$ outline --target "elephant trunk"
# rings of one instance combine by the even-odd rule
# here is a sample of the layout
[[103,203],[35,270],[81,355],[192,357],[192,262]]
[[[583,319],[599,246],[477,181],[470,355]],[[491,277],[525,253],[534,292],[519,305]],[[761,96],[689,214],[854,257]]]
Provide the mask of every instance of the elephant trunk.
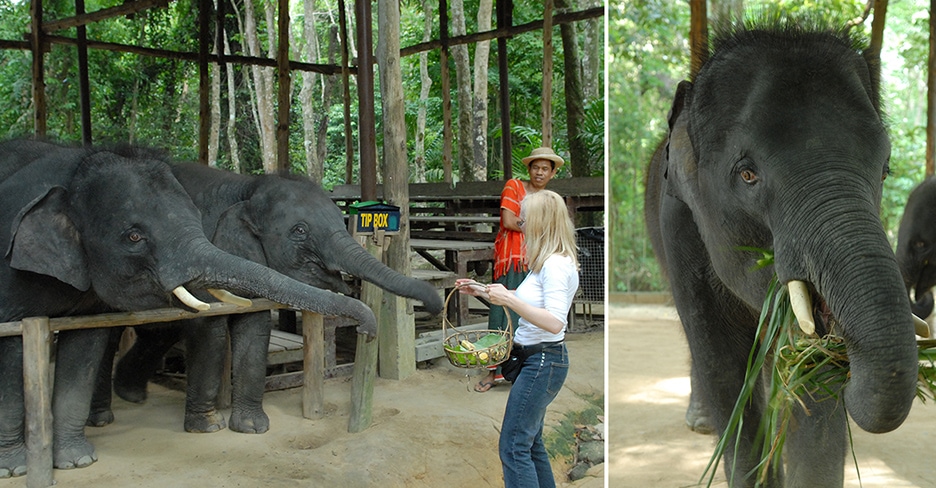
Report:
[[[799,236],[775,239],[775,256],[778,276],[783,284],[795,279],[810,282],[817,295],[812,301],[820,306],[824,302],[828,309],[813,310],[813,316],[821,322],[823,311],[830,312],[837,321],[835,332],[845,340],[850,363],[850,376],[845,386],[844,400],[847,411],[862,429],[876,433],[888,432],[900,426],[908,414],[915,395],[918,370],[918,357],[909,302],[895,258],[877,218],[878,212],[873,204],[856,198],[848,202],[826,203],[826,211],[818,212],[804,205],[797,211],[794,219],[784,222],[799,221],[797,231],[776,232],[774,236]],[[854,210],[829,211],[829,207],[849,208]]]
[[323,315],[348,317],[358,322],[358,332],[373,338],[376,334],[376,321],[373,311],[358,300],[329,291],[307,285],[257,263],[221,251],[208,244],[206,251],[193,253],[200,257],[189,269],[193,276],[185,285],[197,288],[223,288],[233,292],[250,296],[260,296],[291,307],[318,313]]
[[383,264],[368,252],[345,230],[341,229],[334,232],[329,236],[329,242],[321,247],[336,251],[330,262],[340,270],[372,283],[385,290],[397,295],[415,299],[421,301],[430,313],[437,314],[441,312],[443,307],[443,302],[437,290],[430,284],[424,281],[408,277]]

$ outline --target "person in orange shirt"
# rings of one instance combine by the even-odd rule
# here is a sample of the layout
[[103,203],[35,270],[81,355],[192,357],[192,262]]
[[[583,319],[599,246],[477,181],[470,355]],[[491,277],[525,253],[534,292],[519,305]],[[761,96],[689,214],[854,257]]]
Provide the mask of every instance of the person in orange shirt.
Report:
[[[503,284],[508,290],[513,290],[521,283],[529,272],[525,260],[524,237],[521,228],[524,222],[520,219],[522,202],[526,195],[535,193],[544,189],[564,163],[564,160],[549,147],[540,147],[533,150],[530,155],[522,159],[529,172],[529,181],[511,179],[506,182],[501,194],[499,231],[495,239],[493,282]],[[486,392],[498,382],[502,382],[503,378],[496,367],[491,367],[474,388],[476,392]],[[488,328],[494,330],[504,330],[507,326],[506,312],[502,307],[492,306],[490,310]],[[510,310],[512,325],[516,327],[520,316]]]

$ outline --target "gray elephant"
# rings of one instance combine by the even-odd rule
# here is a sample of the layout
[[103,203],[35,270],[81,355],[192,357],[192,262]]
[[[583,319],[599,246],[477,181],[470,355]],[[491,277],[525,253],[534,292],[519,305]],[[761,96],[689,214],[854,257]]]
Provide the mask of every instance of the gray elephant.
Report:
[[[692,394],[706,409],[716,433],[723,433],[742,386],[747,358],[757,339],[755,331],[769,282],[775,272],[781,283],[806,287],[811,303],[802,304],[811,311],[798,318],[799,322],[814,321],[817,334],[827,334],[832,326],[845,341],[850,359],[850,377],[839,396],[820,392],[803,400],[808,411],[797,407],[784,445],[784,466],[770,472],[763,486],[842,487],[846,445],[846,412],[865,431],[879,433],[894,430],[905,420],[914,398],[918,366],[911,311],[897,263],[879,220],[882,181],[887,176],[890,144],[881,116],[876,70],[858,51],[858,43],[846,33],[814,30],[778,24],[721,32],[714,38],[712,54],[692,82],[680,82],[668,119],[669,135],[650,163],[644,206],[654,250],[666,273],[690,349]],[[732,487],[755,486],[754,471],[764,452],[757,428],[768,405],[764,396],[755,395],[745,410],[737,445],[731,442],[722,459]],[[774,265],[760,269],[755,265],[761,255],[742,248],[772,249]],[[764,377],[753,390],[763,391]]]
[[[432,314],[442,311],[443,304],[439,291],[426,282],[404,276],[382,264],[351,237],[340,210],[320,187],[304,177],[286,177],[270,175],[246,176],[193,164],[172,165],[172,171],[192,197],[202,214],[205,232],[220,249],[262,264],[310,285],[343,293],[351,292],[340,275],[344,272],[372,283],[392,293],[421,301]],[[114,379],[114,391],[127,401],[140,402],[146,398],[145,385],[155,371],[163,354],[180,337],[174,333],[184,329],[187,369],[187,386],[185,430],[192,432],[211,432],[225,428],[224,419],[215,409],[220,384],[228,326],[231,340],[233,389],[230,428],[238,432],[260,433],[268,431],[270,421],[262,408],[267,362],[267,350],[272,326],[268,312],[223,317],[199,327],[147,329],[137,327],[137,341],[117,363]],[[110,421],[109,384],[105,378],[97,393],[90,423],[101,424]]]
[[[220,250],[205,237],[198,209],[164,162],[112,151],[62,147],[50,143],[24,140],[0,143],[0,238],[4,251],[4,262],[0,269],[0,321],[12,321],[32,316],[84,315],[117,310],[143,310],[171,306],[205,307],[188,292],[219,287],[237,293],[261,296],[298,308],[353,318],[361,324],[358,330],[374,337],[377,328],[373,312],[359,301],[304,284],[260,265]],[[84,467],[96,461],[96,453],[84,434],[94,380],[107,340],[107,329],[63,331],[58,334],[53,399],[53,461],[56,468]],[[16,337],[0,339],[0,478],[25,474],[23,371],[22,340]]]
[[919,317],[925,319],[932,313],[934,302],[932,289],[936,284],[936,179],[929,177],[917,186],[910,194],[900,222],[896,252],[897,259],[908,293],[913,293],[912,311]]

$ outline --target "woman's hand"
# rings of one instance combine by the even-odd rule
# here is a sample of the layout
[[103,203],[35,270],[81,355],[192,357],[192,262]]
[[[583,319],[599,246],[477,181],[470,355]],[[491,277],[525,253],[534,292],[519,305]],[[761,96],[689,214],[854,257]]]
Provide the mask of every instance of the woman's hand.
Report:
[[490,285],[485,285],[474,280],[465,278],[458,278],[455,283],[459,291],[459,293],[482,298],[486,300],[490,299],[488,295],[488,289]]
[[509,300],[514,296],[513,292],[509,290],[503,285],[499,283],[494,283],[487,286],[487,293],[490,297],[489,300],[492,304],[502,306],[509,306]]

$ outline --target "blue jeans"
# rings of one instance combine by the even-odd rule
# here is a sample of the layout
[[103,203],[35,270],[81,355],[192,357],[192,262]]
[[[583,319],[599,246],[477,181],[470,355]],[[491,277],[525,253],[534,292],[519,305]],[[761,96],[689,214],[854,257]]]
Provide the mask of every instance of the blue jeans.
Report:
[[511,387],[505,411],[499,442],[499,450],[506,488],[554,488],[555,484],[549,459],[542,438],[546,409],[559,392],[567,376],[569,364],[565,343],[547,346],[543,351],[527,358],[517,379]]

